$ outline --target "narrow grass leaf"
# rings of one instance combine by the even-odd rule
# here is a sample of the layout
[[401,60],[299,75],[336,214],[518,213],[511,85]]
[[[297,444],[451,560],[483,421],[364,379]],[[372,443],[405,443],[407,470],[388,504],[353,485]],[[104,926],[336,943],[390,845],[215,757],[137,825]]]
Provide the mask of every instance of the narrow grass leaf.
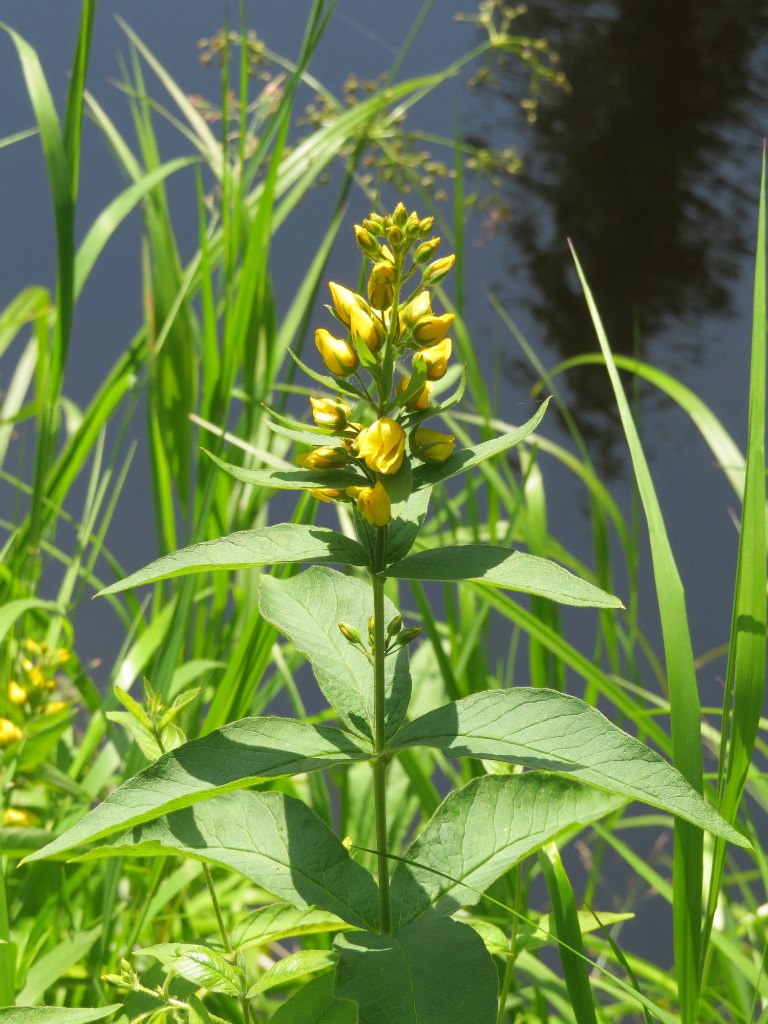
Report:
[[[698,793],[704,788],[701,738],[701,712],[684,591],[669,541],[661,510],[636,427],[598,311],[583,271],[574,250],[573,258],[608,371],[631,456],[636,480],[648,526],[655,582],[663,636],[670,701],[673,760],[675,766]],[[686,821],[675,821],[674,882],[677,895],[674,905],[674,937],[676,968],[683,1024],[691,1024],[695,1021],[700,982],[699,965],[701,946],[701,912],[703,881],[703,835]]]

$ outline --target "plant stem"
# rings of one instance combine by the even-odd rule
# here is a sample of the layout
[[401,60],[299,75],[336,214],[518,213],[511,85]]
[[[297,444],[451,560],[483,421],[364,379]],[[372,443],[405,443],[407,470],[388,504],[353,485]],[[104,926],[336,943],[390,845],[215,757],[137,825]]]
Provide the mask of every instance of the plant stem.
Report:
[[385,634],[384,611],[384,578],[380,575],[386,564],[387,526],[377,527],[373,577],[374,611],[375,628],[374,676],[375,699],[374,710],[374,756],[372,760],[377,848],[380,913],[380,930],[385,934],[392,931],[389,883],[388,842],[386,804],[386,777],[387,763],[385,754]]

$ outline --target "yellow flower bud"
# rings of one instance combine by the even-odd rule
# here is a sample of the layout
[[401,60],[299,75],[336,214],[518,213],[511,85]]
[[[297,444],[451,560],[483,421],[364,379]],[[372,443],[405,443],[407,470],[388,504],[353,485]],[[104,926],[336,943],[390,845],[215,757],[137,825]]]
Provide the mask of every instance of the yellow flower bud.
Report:
[[315,342],[318,349],[328,370],[335,375],[345,377],[354,372],[358,364],[358,357],[356,352],[346,340],[334,338],[327,330],[321,328],[315,332]]
[[447,371],[448,363],[452,350],[452,342],[450,338],[446,338],[438,343],[426,348],[422,349],[418,352],[417,357],[425,361],[427,368],[427,378],[430,380],[437,380],[443,377]]
[[37,816],[28,811],[18,808],[7,808],[3,813],[3,825],[11,827],[23,827],[30,828],[36,826],[39,822]]
[[350,407],[342,400],[329,398],[318,399],[310,397],[313,419],[318,426],[333,429],[341,430],[347,425],[351,411]]
[[414,253],[413,259],[416,264],[424,264],[432,257],[439,246],[441,238],[438,236],[430,240],[424,242],[418,246]]
[[419,234],[423,237],[430,233],[434,225],[435,216],[429,216],[419,221]]
[[355,500],[357,511],[365,521],[374,526],[384,526],[391,520],[391,503],[386,490],[380,481],[373,487],[353,487],[347,488],[347,494]]
[[411,437],[411,448],[414,454],[425,461],[444,462],[452,453],[455,446],[455,436],[442,433],[425,428],[416,428]]
[[414,339],[424,346],[432,345],[443,340],[448,333],[455,319],[455,314],[447,313],[439,316],[429,315],[423,316],[413,330]]
[[439,282],[445,277],[452,267],[455,261],[455,255],[451,254],[437,260],[425,268],[422,279],[425,284],[434,284]]
[[377,258],[379,253],[379,247],[366,229],[359,225],[355,225],[354,228],[357,244],[363,253],[371,258]]
[[309,452],[299,455],[296,460],[297,464],[308,469],[318,469],[323,470],[342,466],[349,461],[349,455],[342,447],[322,446],[316,448]]
[[7,697],[10,702],[17,706],[21,706],[26,703],[28,696],[27,690],[18,684],[15,680],[11,680],[7,686]]
[[21,731],[13,722],[6,718],[0,716],[0,748],[6,747],[22,739],[24,734]]
[[349,326],[351,309],[356,306],[356,295],[348,289],[334,282],[330,282],[329,287],[332,297],[334,307],[341,321],[347,326]]
[[351,311],[350,326],[350,330],[353,336],[358,335],[365,345],[371,352],[375,352],[379,348],[381,341],[374,322],[359,306],[355,306]]
[[[431,382],[426,381],[422,389],[416,394],[409,399],[406,405],[419,410],[423,410],[429,407],[430,396],[432,388]],[[396,389],[398,396],[406,392],[412,378],[408,377],[400,381]]]
[[401,308],[401,321],[411,329],[421,318],[432,314],[430,294],[426,289],[421,291],[405,306]]
[[370,304],[376,309],[381,310],[389,308],[392,304],[394,296],[394,283],[396,275],[394,264],[388,260],[384,260],[373,265],[368,282],[368,293]]
[[402,464],[405,447],[405,435],[401,426],[394,420],[384,417],[376,421],[370,426],[359,433],[357,440],[358,457],[363,458],[370,470],[386,475],[396,473]]
[[329,503],[342,497],[342,493],[340,490],[331,488],[318,488],[311,490],[311,494],[316,498],[322,502]]
[[408,218],[407,210],[403,203],[399,202],[393,211],[392,216],[392,221],[400,227],[404,226]]

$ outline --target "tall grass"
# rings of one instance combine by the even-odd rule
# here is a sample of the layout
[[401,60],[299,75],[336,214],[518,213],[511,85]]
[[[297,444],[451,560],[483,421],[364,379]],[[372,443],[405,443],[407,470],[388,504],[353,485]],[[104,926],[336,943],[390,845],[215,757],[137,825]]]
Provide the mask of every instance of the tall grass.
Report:
[[[16,352],[0,408],[0,470],[5,494],[0,592],[0,673],[4,685],[19,666],[24,638],[72,648],[71,618],[84,597],[126,573],[108,548],[115,506],[135,500],[124,485],[135,451],[125,443],[127,427],[144,408],[158,553],[275,519],[266,495],[216,472],[199,445],[248,466],[290,463],[291,441],[265,427],[260,403],[280,406],[295,389],[288,351],[300,349],[365,144],[485,48],[434,73],[395,83],[399,56],[384,87],[348,111],[337,100],[333,117],[291,149],[286,146],[298,92],[336,4],[313,0],[299,54],[274,107],[254,102],[244,47],[225,53],[221,71],[222,123],[216,136],[154,52],[126,25],[125,86],[136,136],[126,139],[85,83],[96,1],[84,0],[65,113],[59,116],[33,48],[12,32],[45,157],[57,229],[56,289],[28,288],[0,312],[0,356]],[[661,815],[617,815],[582,841],[529,860],[494,886],[473,920],[498,962],[502,1000],[498,1021],[754,1021],[768,1004],[768,976],[764,968],[766,861],[761,845],[768,799],[763,770],[766,611],[765,390],[765,182],[759,211],[747,448],[743,455],[712,412],[684,386],[639,361],[613,357],[583,270],[576,262],[596,329],[602,360],[610,375],[649,534],[665,651],[656,653],[638,625],[638,538],[595,467],[574,422],[566,418],[574,444],[558,445],[541,432],[525,444],[519,465],[481,466],[490,497],[480,504],[473,482],[441,493],[418,544],[426,548],[447,534],[518,546],[556,558],[610,591],[616,578],[629,580],[625,618],[601,614],[573,636],[552,605],[470,587],[400,593],[429,637],[413,658],[414,713],[485,688],[523,682],[565,690],[577,679],[588,700],[659,749],[753,841],[755,853],[736,857],[689,825],[674,825],[674,864],[641,858],[634,837],[672,824]],[[101,975],[115,972],[122,957],[151,944],[217,935],[215,912],[199,864],[166,859],[141,867],[132,863],[15,865],[144,763],[141,754],[107,715],[119,707],[111,688],[133,689],[144,674],[165,702],[194,686],[203,690],[180,717],[187,737],[202,735],[232,719],[265,711],[278,696],[306,716],[304,661],[258,613],[253,576],[192,576],[157,586],[147,604],[129,593],[109,599],[125,633],[101,693],[74,649],[65,671],[82,709],[36,718],[26,741],[1,763],[4,805],[32,810],[40,824],[0,828],[0,1005],[103,1006],[116,1000]],[[667,392],[697,427],[741,501],[739,552],[733,581],[721,581],[734,592],[723,709],[701,709],[683,587],[619,368]],[[65,389],[73,311],[90,273],[122,222],[139,209],[143,217],[142,269],[146,317],[86,408],[68,419]],[[269,253],[273,238],[331,162],[351,145],[354,154],[329,206],[326,232],[315,252],[306,255],[295,297],[281,317],[275,308]],[[254,976],[295,946],[326,949],[333,922],[301,922],[261,932],[249,910],[272,899],[235,876],[215,875],[226,923]],[[445,787],[476,770],[426,750],[410,751],[391,767],[389,849],[401,850],[415,824],[432,814]],[[364,765],[282,782],[361,849],[376,847],[369,829],[370,776]],[[77,242],[74,229],[85,109],[110,147],[128,183]],[[576,478],[589,501],[594,569],[552,537],[547,518],[549,459]],[[457,334],[475,412],[447,419],[459,439],[512,427],[495,416],[457,285]],[[651,927],[675,930],[675,969],[622,948],[625,923],[653,890],[669,909]],[[198,248],[184,266],[167,201],[178,175],[196,176]],[[636,880],[638,896],[626,906],[614,907],[601,880],[610,855]],[[155,129],[158,111],[176,121],[190,145],[189,156],[164,161]],[[556,379],[577,361],[547,369],[498,303],[496,310],[559,403]],[[442,228],[461,254],[465,214],[459,173],[453,219]],[[255,1019],[268,1019],[286,990],[273,989],[252,1000]],[[158,963],[135,957],[149,988],[163,981]],[[127,999],[126,1021],[153,1007],[136,992]],[[226,1020],[233,1011],[225,996],[213,993],[205,1004]],[[49,564],[64,570],[55,594],[42,585]],[[314,500],[299,502],[296,521],[314,520]],[[21,443],[27,474],[8,468]],[[0,714],[16,714],[2,687]],[[163,104],[153,98],[148,76],[164,90]]]

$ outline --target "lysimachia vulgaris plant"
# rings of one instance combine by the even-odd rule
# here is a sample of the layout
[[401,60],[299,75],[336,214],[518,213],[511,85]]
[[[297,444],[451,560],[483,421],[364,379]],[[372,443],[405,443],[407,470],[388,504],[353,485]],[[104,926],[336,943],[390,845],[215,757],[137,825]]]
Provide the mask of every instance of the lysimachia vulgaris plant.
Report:
[[[336,935],[332,951],[305,950],[311,979],[289,997],[271,1018],[277,1023],[330,1021],[345,1024],[495,1024],[499,1016],[499,972],[484,935],[461,915],[493,882],[530,854],[552,845],[636,799],[743,846],[748,845],[665,760],[582,701],[554,690],[516,686],[475,693],[407,721],[411,687],[408,647],[417,635],[385,595],[388,580],[451,581],[520,591],[578,607],[621,608],[620,601],[547,559],[489,544],[417,546],[433,487],[508,451],[534,431],[546,406],[514,432],[459,450],[452,435],[424,425],[460,401],[463,388],[439,403],[431,393],[452,356],[452,314],[435,312],[430,288],[450,273],[453,256],[437,258],[432,218],[421,219],[399,204],[389,216],[372,215],[355,229],[358,246],[370,262],[366,297],[332,282],[334,326],[317,330],[315,341],[328,374],[305,368],[320,389],[311,400],[312,425],[276,416],[272,427],[305,449],[294,469],[247,469],[217,460],[223,469],[249,486],[311,491],[324,502],[343,503],[354,521],[357,538],[321,526],[283,523],[239,533],[176,551],[107,589],[112,592],[192,572],[306,563],[312,567],[283,579],[264,573],[260,579],[260,611],[310,664],[337,721],[332,726],[283,717],[248,717],[168,750],[30,860],[72,852],[88,857],[182,854],[221,867],[239,872],[281,901],[268,914],[318,915]],[[372,774],[375,876],[355,858],[355,850],[300,799],[256,785],[271,779],[345,766],[367,763]],[[479,775],[446,797],[406,849],[389,849],[387,777],[394,758],[424,746],[451,758],[477,758]],[[270,983],[247,978],[237,935],[228,940],[226,952],[208,950],[234,999],[232,1013],[250,1017],[250,1001]],[[180,945],[163,953],[171,967],[182,958],[205,957],[205,947]],[[517,766],[515,770],[480,773],[491,762]],[[284,968],[301,976],[298,960]]]

